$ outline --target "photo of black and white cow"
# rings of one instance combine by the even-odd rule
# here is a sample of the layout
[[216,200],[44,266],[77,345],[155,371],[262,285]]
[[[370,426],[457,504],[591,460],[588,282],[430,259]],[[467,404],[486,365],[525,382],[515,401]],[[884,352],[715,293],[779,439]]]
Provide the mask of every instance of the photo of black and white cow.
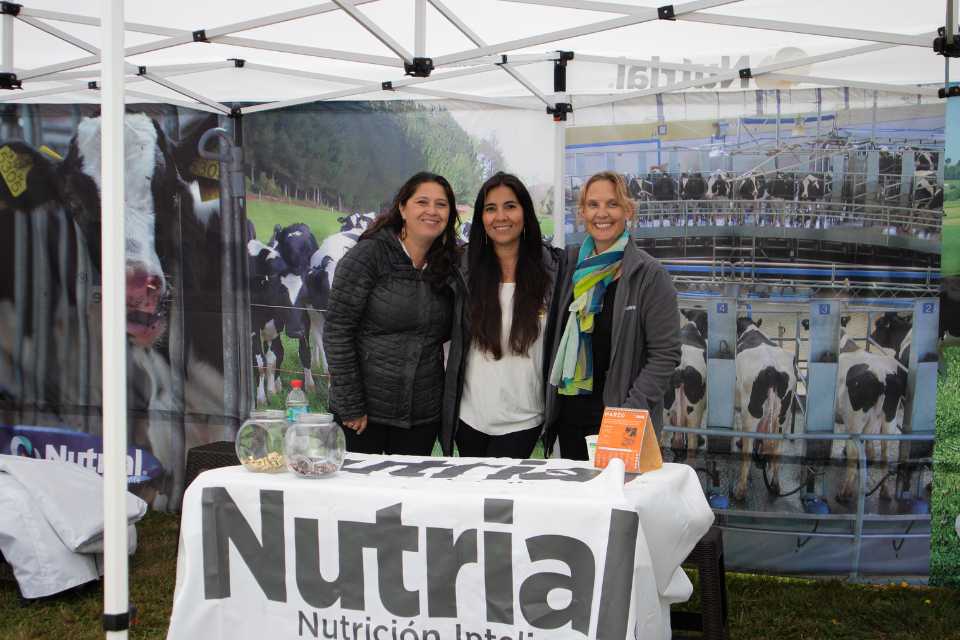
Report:
[[[183,489],[183,466],[185,449],[223,437],[204,420],[184,420],[185,415],[224,416],[220,260],[209,257],[223,254],[218,208],[200,204],[189,166],[197,156],[197,142],[210,123],[203,120],[179,141],[171,139],[157,121],[141,113],[129,113],[124,119],[125,175],[126,327],[131,445],[147,448],[161,462],[166,474],[155,495],[147,497],[156,508],[173,507]],[[68,422],[80,415],[94,433],[100,430],[99,422],[85,419],[100,403],[99,334],[100,192],[101,118],[92,117],[81,120],[64,159],[21,142],[0,143],[21,168],[24,182],[0,181],[0,253],[5,272],[15,277],[0,279],[0,331],[20,344],[2,345],[13,379],[1,381],[21,409],[32,408],[31,418],[41,420],[43,415],[58,415]]]

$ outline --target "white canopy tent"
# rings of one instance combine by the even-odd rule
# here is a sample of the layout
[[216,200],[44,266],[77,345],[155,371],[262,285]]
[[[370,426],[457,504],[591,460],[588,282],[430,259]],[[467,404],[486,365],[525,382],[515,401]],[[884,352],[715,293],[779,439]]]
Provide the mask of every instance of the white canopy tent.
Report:
[[[831,0],[698,0],[660,7],[639,6],[634,0],[335,0],[311,4],[306,0],[275,0],[267,6],[252,2],[127,2],[112,0],[79,9],[71,0],[38,0],[20,5],[3,2],[1,71],[14,72],[23,89],[0,92],[0,102],[100,102],[103,108],[102,187],[104,248],[103,265],[104,337],[104,377],[104,413],[106,546],[105,611],[112,625],[106,636],[126,638],[127,587],[125,489],[126,426],[123,251],[123,101],[168,103],[233,116],[326,100],[445,100],[538,112],[571,110],[556,122],[553,153],[555,242],[562,243],[564,124],[608,119],[611,108],[665,93],[737,90],[749,83],[754,88],[847,87],[937,100],[937,88],[949,79],[949,66],[930,49],[938,27],[955,20],[944,12],[954,0],[876,0],[842,3]],[[642,87],[620,82],[617,71],[630,64],[651,70]],[[565,86],[554,77],[556,67],[565,68]]]

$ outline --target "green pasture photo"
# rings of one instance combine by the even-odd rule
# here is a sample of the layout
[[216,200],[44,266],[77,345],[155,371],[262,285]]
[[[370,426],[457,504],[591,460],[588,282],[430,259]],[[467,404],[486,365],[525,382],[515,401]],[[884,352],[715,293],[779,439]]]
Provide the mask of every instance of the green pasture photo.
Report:
[[944,210],[945,216],[943,222],[941,268],[943,277],[960,275],[960,200],[945,201]]
[[954,526],[960,510],[960,348],[948,348],[944,355],[946,372],[938,382],[936,441],[934,453],[934,469],[931,502],[931,542],[930,583],[960,588],[960,538]]

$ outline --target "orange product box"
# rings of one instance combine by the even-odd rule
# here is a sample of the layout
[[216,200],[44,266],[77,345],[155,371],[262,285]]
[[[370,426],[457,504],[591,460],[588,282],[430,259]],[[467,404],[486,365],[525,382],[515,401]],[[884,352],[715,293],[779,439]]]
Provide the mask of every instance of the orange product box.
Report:
[[605,468],[611,459],[616,458],[623,460],[626,473],[641,473],[657,469],[662,466],[662,459],[654,428],[647,410],[607,407],[604,412],[597,441],[594,464],[598,468]]

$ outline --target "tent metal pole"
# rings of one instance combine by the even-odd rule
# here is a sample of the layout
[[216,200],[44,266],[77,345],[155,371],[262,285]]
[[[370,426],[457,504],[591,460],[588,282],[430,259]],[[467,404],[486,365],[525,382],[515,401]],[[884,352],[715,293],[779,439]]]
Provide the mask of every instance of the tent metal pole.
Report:
[[[454,13],[440,0],[430,0],[434,7],[452,24],[477,46],[482,47],[486,46],[486,42]],[[513,78],[544,103],[547,107],[552,107],[553,103],[530,81],[524,75],[512,68],[507,63],[500,66]]]
[[21,100],[65,93],[76,91],[88,90],[88,82],[78,82],[42,90],[19,92],[15,92],[4,95],[0,93],[0,103],[21,101]]
[[254,49],[293,54],[322,58],[333,59],[392,67],[403,67],[403,61],[391,57],[335,50],[282,43],[232,36],[210,37],[211,42]]
[[554,142],[553,209],[552,213],[554,223],[553,246],[560,248],[565,248],[565,212],[564,208],[565,202],[564,176],[565,160],[565,123],[561,121],[554,121]]
[[441,90],[432,89],[420,86],[411,86],[407,87],[402,87],[403,92],[457,101],[491,105],[505,108],[523,110],[530,110],[539,112],[543,112],[543,107],[539,105],[530,106],[518,102],[523,99],[499,98],[494,98]]
[[14,30],[13,26],[14,16],[7,14],[3,14],[0,38],[3,42],[0,42],[0,70],[11,73],[14,69]]
[[[250,107],[243,107],[242,113],[249,114],[303,104],[311,102],[340,98],[378,91],[384,89],[383,83],[371,83],[369,85],[287,100],[269,103],[265,103]],[[495,69],[497,65],[471,67],[420,78],[416,77],[406,77],[390,82],[391,88],[395,89],[424,83],[485,73]]]
[[148,80],[165,87],[175,92],[190,98],[198,102],[206,105],[218,111],[223,114],[230,114],[231,110],[224,105],[211,99],[205,97],[184,87],[166,79],[148,72],[144,72],[139,75]]
[[332,1],[355,21],[378,40],[406,62],[413,63],[413,55],[408,51],[398,42],[383,30],[373,21],[356,8],[354,6],[352,0],[334,0]]
[[426,45],[426,0],[415,0],[415,17],[414,21],[415,35],[414,55],[417,57],[425,57]]
[[103,3],[102,42],[104,62],[101,71],[102,136],[101,145],[101,181],[102,311],[103,395],[104,513],[104,623],[107,639],[126,639],[129,620],[126,492],[127,484],[127,361],[126,344],[124,178],[124,81],[125,72],[123,12],[123,0],[108,0]]
[[[717,14],[710,14],[689,12],[682,16],[677,15],[678,20],[747,28],[858,40],[930,48],[930,39],[920,36],[888,32],[854,29],[821,25]],[[585,0],[502,0],[508,2],[565,8],[628,15],[643,15],[651,8],[633,5]]]
[[811,76],[796,74],[768,73],[767,78],[774,80],[780,80],[818,85],[841,86],[899,94],[914,95],[921,95],[931,97],[937,97],[937,90],[933,88],[910,85],[898,85],[837,79],[818,76]]
[[[215,70],[235,67],[235,63],[231,61],[175,65],[165,65],[149,66],[152,73],[166,77],[172,77],[180,75],[187,75]],[[72,71],[45,77],[45,81],[65,81],[83,79],[92,80],[98,78],[100,70],[90,70],[88,71]],[[129,64],[128,69],[135,72],[137,68]],[[136,81],[136,78],[127,77],[128,83]]]
[[364,86],[377,87],[381,86],[379,82],[357,78],[313,72],[296,69],[247,62],[244,66],[244,69],[260,71],[293,77],[298,77],[337,83],[354,86]]
[[205,104],[181,100],[174,99],[167,97],[159,96],[146,92],[131,90],[128,89],[125,94],[130,97],[140,98],[148,102],[161,103],[220,115],[222,111],[209,107]]
[[43,21],[27,16],[23,16],[18,18],[23,22],[37,29],[47,33],[63,41],[73,45],[89,53],[96,55],[100,55],[100,50],[96,47],[62,30],[52,26]]

